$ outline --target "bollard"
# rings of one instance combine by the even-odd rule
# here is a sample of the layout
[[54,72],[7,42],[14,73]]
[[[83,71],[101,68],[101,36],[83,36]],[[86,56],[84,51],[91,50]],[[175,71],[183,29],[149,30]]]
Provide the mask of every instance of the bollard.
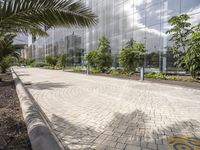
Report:
[[144,67],[141,67],[140,70],[140,80],[143,81],[144,81]]
[[89,75],[89,65],[87,65],[87,75]]

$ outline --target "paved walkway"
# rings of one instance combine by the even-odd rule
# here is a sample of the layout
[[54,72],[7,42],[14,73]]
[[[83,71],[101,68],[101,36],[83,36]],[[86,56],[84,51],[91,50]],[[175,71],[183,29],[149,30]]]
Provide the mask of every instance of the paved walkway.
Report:
[[[163,150],[168,149],[168,142],[178,147],[188,148],[190,145],[193,149],[200,150],[194,145],[199,142],[196,138],[200,138],[200,91],[196,90],[173,86],[135,81],[123,80],[104,77],[90,76],[59,71],[47,70],[31,68],[15,68],[15,70],[24,83],[31,83],[31,85],[26,85],[29,91],[41,107],[51,122],[51,125],[56,134],[67,148],[74,149],[83,149],[87,150],[91,149],[138,150],[156,149]],[[186,137],[186,143],[189,137],[194,137],[192,143],[190,138],[189,145],[185,145],[183,141]],[[181,140],[183,143],[178,145],[174,139]]]

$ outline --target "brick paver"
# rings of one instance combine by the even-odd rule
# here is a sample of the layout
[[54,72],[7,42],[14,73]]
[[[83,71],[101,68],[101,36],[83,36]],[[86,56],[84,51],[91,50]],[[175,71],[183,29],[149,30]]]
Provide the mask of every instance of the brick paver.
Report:
[[188,137],[200,138],[200,91],[198,90],[167,85],[144,82],[116,79],[104,77],[90,76],[66,72],[31,68],[15,68],[15,70],[24,83],[32,83],[26,87],[41,107],[50,121],[53,129],[65,146],[71,149],[95,149],[99,150],[110,149],[119,150],[123,149],[128,150],[147,150],[168,149],[168,144],[167,139],[174,136],[181,135]]

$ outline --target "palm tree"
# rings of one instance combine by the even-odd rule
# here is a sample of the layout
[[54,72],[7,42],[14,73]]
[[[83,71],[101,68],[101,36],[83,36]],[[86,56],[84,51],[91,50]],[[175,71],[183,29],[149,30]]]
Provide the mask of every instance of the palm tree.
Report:
[[30,33],[34,35],[39,35],[43,36],[48,34],[45,31],[45,27],[51,28],[56,27],[68,27],[75,26],[88,27],[97,23],[97,17],[92,13],[90,9],[85,6],[81,1],[69,0],[0,0],[0,33],[5,33],[9,32],[14,33]]
[[[2,42],[1,46],[0,44],[0,64],[3,58],[8,56],[9,55],[15,55],[16,57],[15,49],[13,45],[13,40],[15,36],[14,34],[6,34],[4,35],[0,34],[0,42]],[[2,41],[4,41],[3,43]]]
[[81,1],[73,0],[0,0],[0,64],[5,54],[12,53],[10,47],[9,47],[13,41],[13,39],[17,33],[29,33],[35,36],[37,35],[42,36],[47,35],[46,28],[63,27],[79,26],[80,27],[88,27],[97,23],[97,17],[92,13],[90,9],[85,6]]

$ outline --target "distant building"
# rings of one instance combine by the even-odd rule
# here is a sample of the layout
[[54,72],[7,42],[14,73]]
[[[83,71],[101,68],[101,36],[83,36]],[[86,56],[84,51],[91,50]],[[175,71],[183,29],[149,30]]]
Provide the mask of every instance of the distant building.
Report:
[[44,38],[38,38],[33,40],[32,36],[29,37],[29,47],[26,47],[23,52],[23,56],[26,58],[30,58],[40,60],[45,58],[45,56],[50,55],[55,57],[59,56],[59,54],[63,53],[67,54],[68,58],[68,65],[71,66],[80,66],[82,63],[83,55],[84,51],[82,47],[81,36],[76,35],[73,31],[71,35],[66,35],[63,40],[57,41],[54,38],[55,42],[49,42],[49,40]]
[[82,62],[83,50],[81,47],[81,37],[77,36],[73,33],[73,34],[66,37],[65,39],[65,43],[66,53],[68,57],[68,65],[71,66],[80,66]]

